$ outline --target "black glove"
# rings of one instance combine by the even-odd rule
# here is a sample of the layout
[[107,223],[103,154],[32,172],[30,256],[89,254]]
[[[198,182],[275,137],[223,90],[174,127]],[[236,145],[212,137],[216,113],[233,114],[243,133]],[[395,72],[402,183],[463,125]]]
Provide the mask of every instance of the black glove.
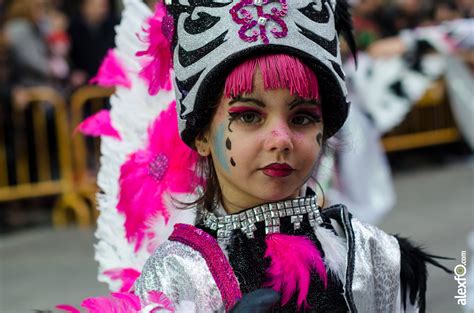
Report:
[[269,288],[265,288],[263,289],[259,289],[252,292],[244,295],[240,301],[230,310],[230,313],[260,313],[267,312],[271,309],[273,305],[280,301],[281,297],[281,294]]

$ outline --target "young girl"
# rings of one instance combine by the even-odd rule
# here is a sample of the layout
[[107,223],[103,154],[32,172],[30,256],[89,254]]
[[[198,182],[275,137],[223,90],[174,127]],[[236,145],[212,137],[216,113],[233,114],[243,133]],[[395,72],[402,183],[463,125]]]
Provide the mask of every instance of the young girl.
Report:
[[[348,7],[346,1],[326,0],[226,0],[166,0],[166,7],[159,6],[147,29],[149,47],[136,55],[149,56],[140,74],[150,82],[149,91],[153,94],[167,88],[169,59],[166,51],[171,51],[179,133],[183,142],[199,156],[200,173],[205,182],[198,199],[182,212],[196,213],[188,223],[176,223],[170,236],[138,270],[127,268],[105,272],[134,282],[129,294],[113,294],[115,301],[130,303],[131,311],[155,312],[159,310],[179,312],[393,312],[425,309],[426,262],[437,264],[433,259],[404,239],[389,235],[355,219],[343,205],[324,208],[324,194],[313,177],[328,138],[334,135],[344,123],[349,109],[341,63],[338,34],[344,35],[354,51]],[[175,129],[167,124],[155,123],[149,133],[150,140],[148,150],[128,155],[128,161],[120,169],[120,195],[107,201],[102,195],[98,200],[102,208],[111,208],[118,197],[117,211],[126,215],[125,226],[128,242],[135,244],[134,251],[139,255],[150,236],[141,229],[150,228],[150,220],[143,222],[143,217],[153,208],[160,211],[163,191],[188,192],[192,183],[186,174],[188,164],[176,162],[187,152],[177,143],[159,141],[160,148],[154,147],[159,134],[171,139]],[[112,218],[104,209],[99,220],[99,237],[111,235],[110,242],[119,240],[112,228],[123,220]],[[102,150],[114,152],[121,145],[129,147],[128,136],[139,131],[120,131],[121,142],[104,138]],[[124,108],[135,103],[137,92],[118,88],[114,102]],[[100,262],[114,246],[99,241],[96,257]],[[107,175],[99,175],[99,185],[116,190],[109,175],[115,172],[108,168]],[[132,121],[131,110],[113,116],[119,121]],[[86,300],[82,306],[100,311],[97,300]],[[118,37],[119,48],[133,36]],[[178,219],[162,214],[172,225]],[[129,291],[130,284],[123,284],[121,291]],[[136,20],[126,11],[124,19]],[[124,307],[114,302],[116,311]],[[141,199],[130,206],[133,197]],[[172,116],[167,110],[160,117]],[[109,228],[100,228],[107,220]],[[146,119],[146,113],[135,118]],[[153,188],[155,183],[165,187]],[[109,166],[105,157],[103,166]]]
[[181,138],[190,147],[198,152],[206,181],[202,195],[193,205],[198,214],[194,225],[177,224],[168,241],[161,245],[147,262],[134,286],[134,291],[141,299],[143,305],[150,304],[150,292],[160,292],[177,308],[187,311],[205,312],[228,311],[264,312],[268,310],[287,312],[302,310],[314,312],[392,312],[409,309],[425,311],[426,262],[437,264],[427,255],[404,239],[390,235],[354,219],[342,204],[323,209],[324,197],[312,178],[327,139],[335,134],[344,122],[349,108],[340,61],[338,34],[344,34],[354,48],[347,3],[343,1],[282,0],[278,1],[236,1],[169,1],[163,24],[172,44],[175,89]]

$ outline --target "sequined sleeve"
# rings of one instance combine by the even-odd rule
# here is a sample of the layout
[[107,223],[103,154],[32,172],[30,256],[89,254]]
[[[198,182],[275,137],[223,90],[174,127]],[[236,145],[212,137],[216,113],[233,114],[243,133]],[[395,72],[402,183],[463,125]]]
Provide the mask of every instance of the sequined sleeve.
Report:
[[196,304],[196,312],[223,312],[223,303],[220,293],[204,259],[199,252],[184,244],[174,241],[169,241],[162,244],[147,261],[143,268],[141,276],[137,280],[134,287],[135,294],[139,296],[144,306],[148,304],[147,298],[150,291],[158,291],[162,292],[172,301],[175,306],[188,302],[192,302]]
[[353,238],[355,247],[353,257],[353,269],[352,292],[356,306],[359,312],[396,312],[399,304],[397,296],[400,286],[400,250],[396,238],[387,234],[378,228],[364,223],[353,218],[352,222],[354,238]]

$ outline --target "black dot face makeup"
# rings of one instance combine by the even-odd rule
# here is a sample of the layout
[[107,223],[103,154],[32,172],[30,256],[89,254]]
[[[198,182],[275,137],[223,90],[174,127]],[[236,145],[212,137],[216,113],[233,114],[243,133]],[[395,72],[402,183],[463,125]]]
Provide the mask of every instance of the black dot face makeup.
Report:
[[[231,151],[232,147],[232,144],[229,138],[226,138],[225,147],[226,145],[227,150]],[[233,158],[231,156],[230,160],[230,164],[234,167],[236,166],[236,164]]]
[[322,133],[318,133],[316,137],[317,142],[319,145],[320,147],[322,143]]

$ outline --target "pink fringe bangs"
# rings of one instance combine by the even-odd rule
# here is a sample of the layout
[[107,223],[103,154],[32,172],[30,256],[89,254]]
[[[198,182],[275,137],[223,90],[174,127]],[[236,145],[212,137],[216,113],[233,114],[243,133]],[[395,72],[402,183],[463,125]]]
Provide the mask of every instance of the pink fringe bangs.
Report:
[[256,69],[258,68],[262,74],[265,90],[284,88],[289,89],[292,95],[296,95],[305,99],[320,99],[318,80],[316,74],[305,64],[297,58],[289,55],[281,54],[275,54],[256,57],[245,61],[233,69],[226,79],[224,90],[224,95],[228,98],[247,93],[251,93],[253,89],[253,80]]

